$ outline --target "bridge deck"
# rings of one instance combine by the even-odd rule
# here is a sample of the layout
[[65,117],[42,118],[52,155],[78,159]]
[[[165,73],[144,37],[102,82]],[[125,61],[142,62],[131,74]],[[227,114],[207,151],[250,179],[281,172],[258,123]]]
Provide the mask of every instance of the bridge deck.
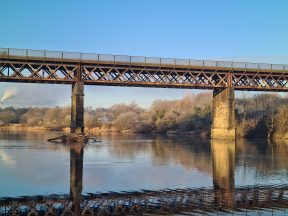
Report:
[[94,54],[36,50],[14,49],[0,49],[0,81],[5,82],[38,82],[70,84],[78,80],[84,81],[84,84],[99,85],[133,86],[154,87],[181,88],[201,88],[205,89],[222,88],[232,86],[238,90],[282,91],[288,91],[288,65],[278,64],[253,63],[245,62],[219,61],[183,59],[161,58],[134,56]]

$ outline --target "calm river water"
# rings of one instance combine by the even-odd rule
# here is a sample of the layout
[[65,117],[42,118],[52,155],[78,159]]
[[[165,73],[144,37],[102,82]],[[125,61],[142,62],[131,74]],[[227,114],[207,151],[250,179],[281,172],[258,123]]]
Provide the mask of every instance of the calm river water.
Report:
[[[216,188],[225,189],[261,186],[270,187],[286,187],[288,183],[288,142],[268,143],[264,140],[239,140],[235,143],[216,140],[202,139],[188,136],[176,137],[133,135],[100,135],[96,136],[103,142],[90,143],[82,149],[72,149],[68,146],[47,142],[46,139],[60,135],[56,133],[28,132],[8,132],[0,131],[0,197],[11,197],[58,194],[70,194],[70,176],[79,174],[83,184],[82,194],[114,191],[115,192],[148,190]],[[75,157],[79,159],[81,164],[79,170],[75,162]],[[73,173],[73,165],[76,170]]]

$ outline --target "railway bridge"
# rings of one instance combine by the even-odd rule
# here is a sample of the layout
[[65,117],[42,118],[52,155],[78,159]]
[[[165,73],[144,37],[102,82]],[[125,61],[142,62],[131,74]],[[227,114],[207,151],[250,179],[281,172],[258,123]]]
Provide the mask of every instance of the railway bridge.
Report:
[[141,87],[178,88],[195,89],[209,89],[213,90],[213,117],[211,135],[212,138],[226,139],[235,139],[235,106],[234,91],[239,90],[288,92],[288,65],[259,63],[182,59],[133,56],[96,54],[38,50],[0,48],[0,82],[48,83],[55,84],[72,84],[71,133],[78,133],[84,131],[84,85],[95,85]]

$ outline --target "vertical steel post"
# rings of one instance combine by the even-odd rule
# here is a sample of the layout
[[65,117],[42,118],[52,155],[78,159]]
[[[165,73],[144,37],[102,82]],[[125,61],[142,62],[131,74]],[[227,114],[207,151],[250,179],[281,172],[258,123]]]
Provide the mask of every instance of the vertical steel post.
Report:
[[228,75],[227,79],[228,78],[227,82],[227,86],[229,87],[233,87],[233,77],[231,76],[233,76],[231,71],[229,71]]

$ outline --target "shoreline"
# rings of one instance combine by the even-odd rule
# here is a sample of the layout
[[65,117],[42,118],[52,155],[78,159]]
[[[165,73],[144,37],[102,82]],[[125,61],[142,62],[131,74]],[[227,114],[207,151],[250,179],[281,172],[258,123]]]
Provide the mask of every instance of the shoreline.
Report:
[[[108,134],[114,133],[112,134],[149,134],[151,135],[160,134],[168,136],[182,135],[189,136],[198,136],[202,138],[210,138],[210,130],[204,130],[184,131],[180,131],[174,130],[166,131],[165,133],[156,131],[146,132],[124,131],[120,131],[113,128],[108,129],[106,128],[85,128],[85,130],[89,133],[95,134],[99,133]],[[71,132],[69,127],[61,128],[46,128],[42,126],[29,126],[18,124],[14,124],[12,125],[0,126],[0,131],[9,131],[30,132],[35,132],[39,131],[44,132],[60,132],[67,133]],[[274,137],[269,141],[287,141],[288,137],[284,136],[286,137],[280,138],[282,137]],[[256,136],[254,137],[243,137],[236,134],[236,139],[258,139],[260,138]],[[262,138],[260,139],[264,139],[266,138]]]
[[[210,131],[203,130],[187,131],[181,131],[183,132],[175,131],[168,131],[164,133],[159,132],[155,131],[147,132],[139,132],[124,130],[126,131],[121,131],[111,128],[112,129],[98,128],[85,128],[85,130],[89,133],[101,133],[130,134],[155,134],[176,135],[178,134],[183,135],[197,135],[203,137],[207,136],[208,137],[210,133]],[[64,132],[68,133],[70,132],[70,128],[66,127],[67,128],[50,128],[52,129],[36,126],[38,127],[31,127],[20,125],[13,125],[11,126],[0,126],[0,131],[20,131],[27,132],[32,131],[55,132]]]

